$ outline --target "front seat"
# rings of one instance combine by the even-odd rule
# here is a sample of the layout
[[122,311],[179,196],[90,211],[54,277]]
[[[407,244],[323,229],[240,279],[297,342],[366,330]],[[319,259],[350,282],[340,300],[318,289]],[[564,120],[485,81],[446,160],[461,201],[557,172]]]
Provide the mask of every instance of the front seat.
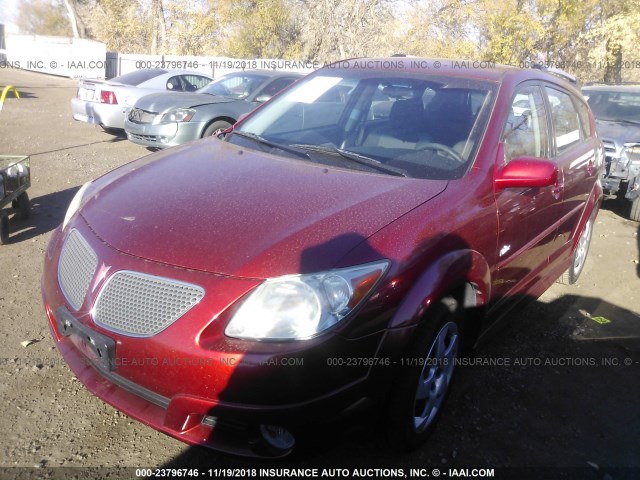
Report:
[[379,146],[385,148],[407,148],[414,149],[417,142],[426,140],[422,134],[424,123],[424,110],[421,98],[413,98],[411,99],[400,99],[395,101],[392,106],[389,113],[388,122],[373,129],[366,138],[363,144],[365,146]]

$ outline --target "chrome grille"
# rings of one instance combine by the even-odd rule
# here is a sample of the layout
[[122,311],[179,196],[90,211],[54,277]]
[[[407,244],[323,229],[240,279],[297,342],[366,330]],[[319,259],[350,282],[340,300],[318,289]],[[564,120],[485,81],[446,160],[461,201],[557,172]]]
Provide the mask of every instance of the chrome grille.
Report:
[[149,124],[153,122],[157,114],[155,113],[136,108],[132,108],[129,113],[128,119],[135,123],[140,123]]
[[93,317],[95,322],[109,330],[131,336],[144,337],[155,335],[165,329],[181,317],[202,299],[204,291],[201,287],[165,278],[129,271],[121,271],[114,274],[107,282],[99,296],[95,306]]
[[58,270],[58,280],[64,295],[70,306],[76,311],[82,306],[91,281],[97,268],[98,260],[96,254],[79,232],[74,229],[69,233],[62,249],[59,261]]

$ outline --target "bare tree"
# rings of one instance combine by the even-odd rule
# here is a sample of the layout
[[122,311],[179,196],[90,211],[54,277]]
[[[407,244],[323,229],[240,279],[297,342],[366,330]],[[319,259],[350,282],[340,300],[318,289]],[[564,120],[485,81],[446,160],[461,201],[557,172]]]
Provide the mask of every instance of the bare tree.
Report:
[[304,55],[309,59],[328,61],[357,56],[390,54],[392,48],[389,39],[394,29],[388,27],[394,24],[392,9],[393,2],[386,0],[303,0],[300,6],[301,30]]
[[77,9],[77,4],[76,0],[64,0],[64,2],[71,25],[74,38],[86,38],[86,29],[84,23],[81,18],[78,14]]

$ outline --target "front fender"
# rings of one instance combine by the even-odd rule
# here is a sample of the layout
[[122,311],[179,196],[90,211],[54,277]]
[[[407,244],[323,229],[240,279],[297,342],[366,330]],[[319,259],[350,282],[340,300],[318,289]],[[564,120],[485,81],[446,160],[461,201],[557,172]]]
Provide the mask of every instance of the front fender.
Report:
[[491,291],[491,278],[489,265],[479,252],[469,249],[465,249],[448,253],[432,263],[418,279],[405,297],[389,323],[389,328],[401,328],[416,324],[422,319],[426,311],[434,301],[449,293],[466,285],[470,285],[473,291],[471,296],[465,295],[465,302],[467,307],[481,307],[487,304]]

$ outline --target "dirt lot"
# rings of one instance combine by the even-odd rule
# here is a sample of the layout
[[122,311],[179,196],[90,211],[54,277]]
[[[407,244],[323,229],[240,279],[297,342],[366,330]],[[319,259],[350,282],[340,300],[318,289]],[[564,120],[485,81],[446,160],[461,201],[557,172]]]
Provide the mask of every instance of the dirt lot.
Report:
[[[149,152],[121,138],[102,132],[99,127],[72,121],[68,102],[75,93],[75,81],[14,70],[0,70],[0,86],[11,84],[19,89],[21,100],[8,99],[0,116],[0,154],[30,154],[32,161],[32,219],[11,222],[11,244],[0,247],[0,377],[0,401],[4,410],[0,420],[0,478],[99,478],[135,478],[135,470],[118,468],[163,466],[206,469],[219,467],[404,468],[425,468],[424,477],[439,468],[446,479],[454,468],[494,468],[498,478],[640,478],[640,281],[638,224],[624,219],[615,200],[607,200],[596,224],[589,258],[579,284],[569,287],[554,285],[543,297],[509,319],[490,341],[479,349],[473,365],[460,368],[448,405],[430,442],[417,451],[402,455],[389,453],[374,431],[374,420],[364,429],[350,429],[317,438],[299,456],[272,464],[245,460],[188,446],[127,418],[86,391],[62,361],[52,342],[40,298],[39,284],[44,253],[52,230],[61,222],[70,199],[82,183]],[[33,340],[26,348],[21,342]]]

